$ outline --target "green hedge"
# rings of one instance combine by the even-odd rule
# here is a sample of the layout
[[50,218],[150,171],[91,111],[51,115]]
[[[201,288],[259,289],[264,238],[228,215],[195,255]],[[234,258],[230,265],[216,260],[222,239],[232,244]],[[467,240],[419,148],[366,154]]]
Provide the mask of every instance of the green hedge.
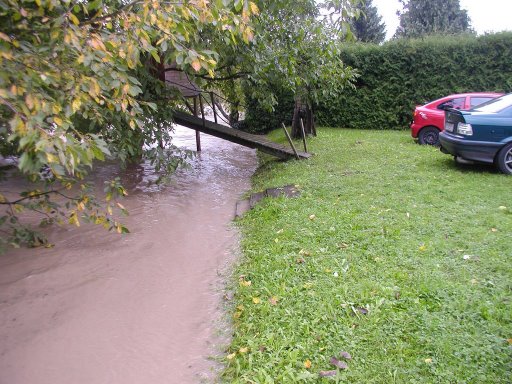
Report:
[[253,93],[253,85],[244,87],[246,108],[245,121],[235,125],[235,127],[248,132],[255,133],[265,133],[274,129],[281,127],[281,122],[288,126],[291,125],[294,109],[294,99],[292,94],[283,90],[276,86],[273,90],[277,99],[278,103],[273,112],[269,112],[264,106],[259,103],[257,98]]
[[345,63],[357,69],[360,75],[356,82],[356,90],[347,90],[343,96],[333,100],[323,100],[317,108],[317,119],[319,124],[323,125],[365,129],[400,129],[407,128],[411,120],[414,106],[454,93],[478,91],[512,92],[512,33],[508,32],[477,37],[471,36],[431,37],[419,40],[397,40],[381,45],[356,44],[346,47],[343,52],[343,59]]

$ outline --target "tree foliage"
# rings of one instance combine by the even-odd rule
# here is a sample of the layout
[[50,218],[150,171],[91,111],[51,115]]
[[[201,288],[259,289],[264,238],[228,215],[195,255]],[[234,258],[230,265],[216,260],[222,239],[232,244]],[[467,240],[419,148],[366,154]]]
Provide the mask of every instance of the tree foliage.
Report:
[[379,15],[376,7],[372,5],[372,0],[365,0],[358,5],[359,13],[358,17],[353,16],[350,20],[350,26],[353,34],[358,41],[366,43],[374,43],[379,44],[385,41],[386,33],[386,29],[385,25],[382,21],[382,16]]
[[[159,169],[170,171],[176,164],[176,159],[168,150],[171,138],[168,122],[170,103],[177,101],[176,96],[163,82],[163,70],[173,62],[178,69],[212,79],[218,66],[220,51],[241,42],[248,44],[254,35],[249,19],[259,12],[256,4],[246,0],[192,0],[177,2],[165,2],[154,0],[97,0],[73,2],[69,0],[0,0],[0,141],[3,151],[18,156],[17,169],[33,182],[40,181],[39,173],[44,167],[49,175],[46,182],[38,184],[15,199],[0,195],[0,203],[8,209],[0,219],[0,228],[8,242],[15,244],[26,242],[27,236],[19,234],[30,230],[16,221],[20,212],[30,209],[43,213],[43,224],[67,221],[77,225],[84,219],[122,232],[126,229],[113,217],[113,207],[123,208],[110,200],[126,193],[114,180],[105,190],[107,205],[103,213],[82,180],[95,162],[109,158],[124,161],[149,155]],[[49,198],[56,195],[67,197],[67,207],[57,204]],[[73,196],[66,195],[63,191],[75,191]]]
[[403,6],[403,11],[398,12],[400,19],[400,23],[395,33],[396,38],[406,37],[407,38],[412,38],[435,34],[446,34],[469,33],[473,32],[468,14],[466,10],[461,9],[459,0],[400,0]]
[[248,111],[248,124],[257,130],[261,129],[260,123],[261,113],[267,113],[272,108],[279,108],[277,94],[291,94],[297,103],[311,108],[320,97],[336,97],[350,82],[354,75],[352,68],[345,66],[340,57],[341,42],[350,35],[349,18],[356,13],[359,0],[318,2],[311,0],[302,0],[298,1],[286,0],[279,2],[262,1],[258,3],[262,13],[256,18],[254,43],[246,54],[253,59],[247,62],[251,64],[250,74],[244,86],[254,109]]

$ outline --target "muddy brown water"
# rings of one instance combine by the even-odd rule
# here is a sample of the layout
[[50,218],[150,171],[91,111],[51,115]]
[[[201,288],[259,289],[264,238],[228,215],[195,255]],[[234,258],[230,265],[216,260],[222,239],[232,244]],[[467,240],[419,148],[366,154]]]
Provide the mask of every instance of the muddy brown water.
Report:
[[[170,185],[158,187],[150,183],[155,177],[150,167],[145,165],[122,171],[120,176],[129,189],[129,195],[123,202],[131,214],[124,221],[132,232],[127,235],[114,235],[94,226],[54,229],[50,235],[55,247],[50,249],[15,250],[0,256],[0,384],[114,383],[159,384],[214,382],[217,367],[210,357],[220,353],[227,333],[223,331],[222,286],[237,251],[238,234],[230,225],[234,212],[236,200],[250,187],[250,178],[257,165],[255,151],[202,134],[202,153],[191,162],[191,168],[179,170]],[[195,149],[195,132],[178,127],[175,145]],[[99,180],[111,178],[121,172],[114,165],[101,167],[94,176]]]

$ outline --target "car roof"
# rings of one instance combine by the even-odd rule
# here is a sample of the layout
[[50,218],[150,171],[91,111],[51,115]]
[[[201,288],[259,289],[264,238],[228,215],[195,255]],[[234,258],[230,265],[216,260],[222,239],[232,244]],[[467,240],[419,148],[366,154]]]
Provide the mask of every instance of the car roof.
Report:
[[472,96],[489,97],[498,97],[504,95],[504,93],[488,92],[470,92],[466,93],[463,93],[453,94],[434,100],[427,103],[422,106],[428,106],[434,104],[442,103],[442,102],[453,98],[462,97]]

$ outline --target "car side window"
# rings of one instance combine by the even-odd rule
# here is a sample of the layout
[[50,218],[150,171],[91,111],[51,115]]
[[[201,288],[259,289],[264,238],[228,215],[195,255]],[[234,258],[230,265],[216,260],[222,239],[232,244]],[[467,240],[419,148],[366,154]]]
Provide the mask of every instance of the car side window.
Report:
[[470,100],[470,107],[472,108],[478,105],[488,101],[492,99],[492,97],[471,97]]
[[452,108],[457,109],[464,109],[465,99],[464,97],[459,97],[461,98],[455,98],[447,101],[439,105],[437,108],[440,109]]

